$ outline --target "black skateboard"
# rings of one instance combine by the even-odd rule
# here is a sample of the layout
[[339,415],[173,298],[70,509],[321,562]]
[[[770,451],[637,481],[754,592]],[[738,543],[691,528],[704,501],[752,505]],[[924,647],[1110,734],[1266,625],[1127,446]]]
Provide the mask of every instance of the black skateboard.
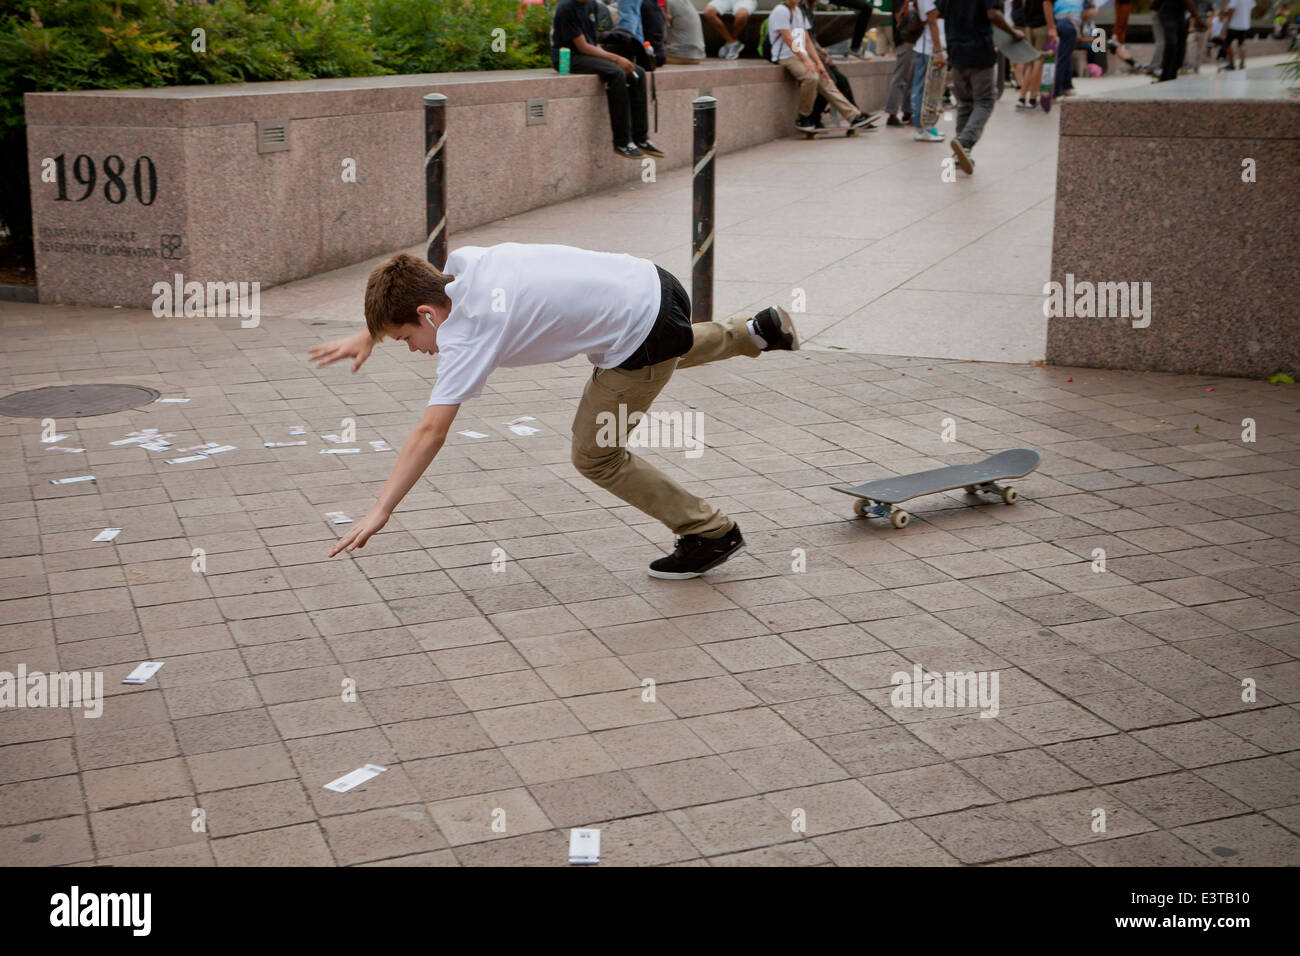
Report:
[[877,480],[851,487],[833,486],[833,489],[856,497],[853,510],[860,517],[888,517],[895,528],[904,528],[912,517],[907,511],[893,506],[916,497],[963,488],[967,494],[998,493],[1006,504],[1013,504],[1020,498],[1014,486],[999,486],[997,480],[1022,477],[1036,469],[1041,460],[1041,453],[1030,449],[1020,448],[998,453],[979,463],[944,467],[911,474]]

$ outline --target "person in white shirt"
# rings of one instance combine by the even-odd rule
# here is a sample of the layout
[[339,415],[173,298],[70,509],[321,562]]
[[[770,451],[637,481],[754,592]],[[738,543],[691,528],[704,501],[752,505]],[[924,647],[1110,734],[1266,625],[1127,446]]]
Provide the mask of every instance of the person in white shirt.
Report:
[[[1251,16],[1253,12],[1254,0],[1228,0],[1225,16],[1227,20],[1227,32],[1225,47],[1228,62],[1226,70],[1245,69],[1245,60],[1244,43],[1251,25]],[[1239,61],[1237,66],[1233,65],[1232,45],[1236,41]]]
[[395,467],[372,510],[335,544],[329,556],[359,548],[383,526],[441,449],[462,404],[480,395],[493,369],[559,362],[584,353],[594,366],[573,420],[571,458],[579,472],[612,494],[665,524],[678,536],[674,553],[650,563],[651,576],[672,579],[694,577],[725,561],[745,544],[735,521],[626,449],[628,437],[676,369],[766,351],[798,349],[798,340],[788,314],[778,307],[767,307],[752,318],[691,324],[689,298],[677,279],[648,260],[557,245],[506,243],[488,247],[461,246],[448,257],[444,271],[407,254],[399,254],[370,273],[365,296],[366,329],[351,337],[311,348],[309,354],[319,367],[350,357],[354,373],[369,356],[375,343],[387,338],[407,345],[410,351],[439,356],[436,380],[425,413],[402,447]]
[[935,127],[923,128],[921,107],[927,71],[932,58],[946,66],[945,37],[943,20],[939,15],[934,0],[917,0],[917,11],[923,23],[923,32],[914,45],[913,81],[911,95],[912,120],[916,130],[913,138],[920,141],[943,142],[944,138]]
[[812,32],[812,24],[799,0],[783,0],[783,4],[775,7],[766,24],[772,61],[780,64],[798,82],[797,130],[808,131],[815,130],[814,105],[819,92],[836,109],[851,128],[871,127],[873,122],[839,91],[824,63]]

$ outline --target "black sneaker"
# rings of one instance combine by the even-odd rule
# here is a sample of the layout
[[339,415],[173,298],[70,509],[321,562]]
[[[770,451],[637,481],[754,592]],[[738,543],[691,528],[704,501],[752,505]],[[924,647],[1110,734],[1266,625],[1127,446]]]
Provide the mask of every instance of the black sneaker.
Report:
[[647,139],[636,144],[639,149],[645,154],[656,157],[664,157],[664,153],[650,141]]
[[757,333],[768,343],[761,351],[784,350],[794,351],[800,348],[797,333],[788,313],[780,307],[770,306],[754,315],[753,320]]
[[888,117],[886,124],[887,127],[901,127],[905,125],[896,115],[892,114]]
[[866,113],[859,113],[849,124],[849,128],[856,129],[866,128],[869,129],[874,128],[875,120],[872,116]]
[[711,538],[690,534],[676,538],[675,552],[651,563],[648,570],[650,576],[662,579],[677,580],[696,577],[724,562],[732,555],[744,547],[744,540],[738,526],[733,524],[733,528],[721,537]]
[[641,158],[645,155],[638,147],[628,144],[623,146],[615,147],[614,152],[619,155],[631,159]]
[[795,127],[799,131],[810,132],[815,131],[816,127],[812,116],[799,115],[796,120]]

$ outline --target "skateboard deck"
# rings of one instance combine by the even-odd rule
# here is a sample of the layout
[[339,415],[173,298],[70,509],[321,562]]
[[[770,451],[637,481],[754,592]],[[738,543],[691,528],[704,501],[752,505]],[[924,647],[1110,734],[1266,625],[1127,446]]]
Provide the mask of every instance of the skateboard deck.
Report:
[[944,467],[916,473],[872,481],[852,487],[832,486],[834,490],[854,496],[858,499],[854,504],[855,513],[861,517],[888,517],[895,528],[905,527],[910,522],[910,514],[896,505],[920,496],[963,488],[971,495],[982,492],[999,494],[1005,503],[1014,504],[1020,496],[1014,486],[998,486],[998,480],[1022,477],[1035,470],[1041,460],[1041,454],[1034,450],[1022,448],[1000,452],[978,463]]
[[947,66],[938,64],[935,57],[931,56],[928,61],[926,74],[922,91],[921,114],[920,121],[922,130],[936,128],[942,108],[943,93],[946,87]]
[[875,129],[875,125],[884,111],[867,112],[869,123],[863,127],[854,128],[846,125],[838,126],[823,127],[810,131],[800,130],[806,139],[814,139],[837,134],[843,134],[847,136],[854,136],[861,131],[871,131]]
[[1048,42],[1043,53],[1043,69],[1040,87],[1039,102],[1044,112],[1050,112],[1054,93],[1055,72],[1058,67],[1056,60],[1057,43]]
[[1040,52],[1025,40],[1015,41],[1010,34],[995,26],[992,29],[996,49],[1014,63],[1021,64],[1031,62],[1040,56]]

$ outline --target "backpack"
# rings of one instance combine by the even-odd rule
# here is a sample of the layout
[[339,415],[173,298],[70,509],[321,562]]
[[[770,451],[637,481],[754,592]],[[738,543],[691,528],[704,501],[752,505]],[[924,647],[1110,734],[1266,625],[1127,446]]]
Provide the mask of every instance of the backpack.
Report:
[[[770,17],[764,19],[759,25],[759,40],[757,46],[757,53],[764,59],[771,60],[772,46],[767,24]],[[801,0],[797,7],[802,10],[808,21],[813,27],[808,31],[815,40],[815,20],[811,12],[805,4],[805,0]]]
[[925,27],[917,11],[916,3],[909,1],[900,14],[898,26],[900,36],[904,43],[915,43],[921,36]]
[[627,30],[616,28],[599,35],[599,45],[606,51],[625,58],[643,69],[649,77],[651,84],[651,96],[654,108],[654,131],[658,133],[658,113],[657,92],[654,74],[656,66],[654,59],[639,40]]

